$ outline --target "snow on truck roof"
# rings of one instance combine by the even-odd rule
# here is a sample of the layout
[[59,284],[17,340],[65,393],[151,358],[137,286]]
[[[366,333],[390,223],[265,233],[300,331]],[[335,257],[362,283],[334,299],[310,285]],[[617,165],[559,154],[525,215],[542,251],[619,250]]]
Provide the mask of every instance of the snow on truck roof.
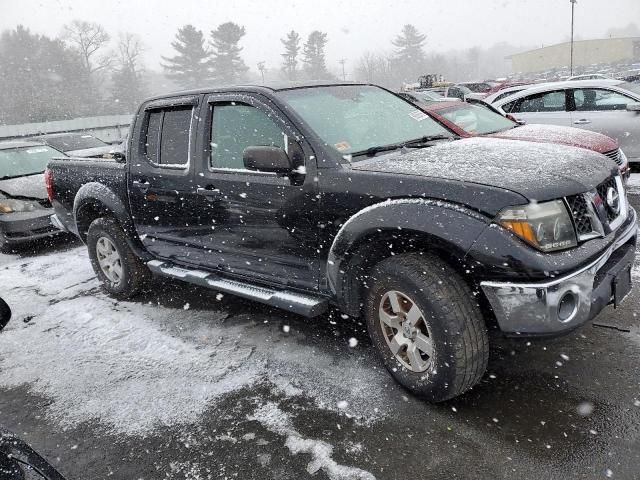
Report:
[[268,82],[263,85],[253,84],[244,84],[216,87],[201,88],[188,90],[176,91],[147,98],[143,103],[151,101],[181,96],[195,95],[211,93],[237,92],[241,91],[259,93],[297,89],[332,86],[342,86],[367,85],[378,86],[373,84],[356,82],[340,81],[298,81],[294,82]]

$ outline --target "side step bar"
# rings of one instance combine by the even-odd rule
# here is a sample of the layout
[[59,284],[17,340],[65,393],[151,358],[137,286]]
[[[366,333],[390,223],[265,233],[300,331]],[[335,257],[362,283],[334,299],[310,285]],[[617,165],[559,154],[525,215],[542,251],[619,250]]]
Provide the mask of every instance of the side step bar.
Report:
[[223,278],[213,273],[180,267],[168,262],[157,260],[147,262],[148,267],[153,273],[163,276],[181,280],[218,291],[257,301],[274,307],[286,310],[311,318],[324,313],[328,307],[328,300],[285,290],[277,290],[251,284]]

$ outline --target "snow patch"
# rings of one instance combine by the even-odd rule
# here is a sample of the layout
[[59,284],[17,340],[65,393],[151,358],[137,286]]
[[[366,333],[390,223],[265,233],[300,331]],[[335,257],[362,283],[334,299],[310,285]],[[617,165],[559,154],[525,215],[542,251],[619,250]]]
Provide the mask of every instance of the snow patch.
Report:
[[[65,428],[93,421],[113,432],[141,436],[156,428],[194,423],[228,393],[266,383],[278,394],[308,398],[319,408],[338,412],[365,424],[373,423],[387,414],[397,390],[388,386],[390,379],[383,369],[378,368],[372,351],[364,349],[342,358],[306,340],[304,329],[291,329],[286,333],[277,318],[267,317],[259,310],[248,311],[236,317],[237,321],[222,323],[227,315],[211,292],[211,307],[201,311],[183,301],[175,308],[112,299],[103,293],[90,265],[85,247],[30,258],[10,257],[0,267],[0,291],[13,310],[13,319],[0,335],[0,389],[27,385],[35,393],[51,399],[46,413]],[[348,408],[339,409],[338,401],[348,402]]]
[[321,470],[325,472],[330,480],[375,480],[375,476],[368,472],[359,468],[340,465],[332,459],[333,446],[323,441],[304,437],[293,427],[290,417],[274,403],[267,403],[256,410],[254,414],[249,416],[249,420],[255,420],[274,433],[286,437],[285,445],[294,455],[302,453],[311,455],[311,460],[307,466],[308,473],[312,475]]

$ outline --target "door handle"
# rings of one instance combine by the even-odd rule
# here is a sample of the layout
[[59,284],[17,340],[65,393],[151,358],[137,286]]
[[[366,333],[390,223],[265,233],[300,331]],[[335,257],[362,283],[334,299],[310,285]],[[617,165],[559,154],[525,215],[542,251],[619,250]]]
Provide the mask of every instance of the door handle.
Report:
[[221,194],[220,190],[211,186],[204,188],[199,186],[196,190],[196,194],[204,196],[210,198],[219,197]]
[[591,122],[590,120],[586,119],[580,119],[573,122],[573,123],[577,125],[590,124]]
[[145,180],[135,180],[132,182],[133,186],[134,186],[144,192],[146,192],[150,186],[149,182]]

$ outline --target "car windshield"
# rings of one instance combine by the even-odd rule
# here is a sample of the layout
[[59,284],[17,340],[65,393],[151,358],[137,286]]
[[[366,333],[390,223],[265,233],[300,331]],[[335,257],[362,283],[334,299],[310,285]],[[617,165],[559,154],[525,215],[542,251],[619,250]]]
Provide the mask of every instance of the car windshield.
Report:
[[468,133],[474,135],[481,135],[493,133],[516,127],[516,123],[497,113],[488,108],[476,105],[466,104],[461,105],[437,111],[437,113],[454,123]]
[[35,146],[7,149],[0,149],[0,178],[10,178],[36,174],[41,173],[45,170],[48,163],[51,158],[62,155],[51,147],[37,145]]
[[416,91],[412,92],[415,97],[417,97],[422,100],[427,101],[442,100],[445,98],[442,96],[435,92],[419,91]]
[[108,146],[108,144],[91,135],[64,135],[66,136],[47,137],[44,139],[46,143],[58,150],[65,152]]
[[385,90],[374,86],[347,85],[284,90],[278,94],[308,124],[323,141],[342,154],[349,154],[366,150],[375,147],[396,144],[429,136],[455,136],[412,104]]

